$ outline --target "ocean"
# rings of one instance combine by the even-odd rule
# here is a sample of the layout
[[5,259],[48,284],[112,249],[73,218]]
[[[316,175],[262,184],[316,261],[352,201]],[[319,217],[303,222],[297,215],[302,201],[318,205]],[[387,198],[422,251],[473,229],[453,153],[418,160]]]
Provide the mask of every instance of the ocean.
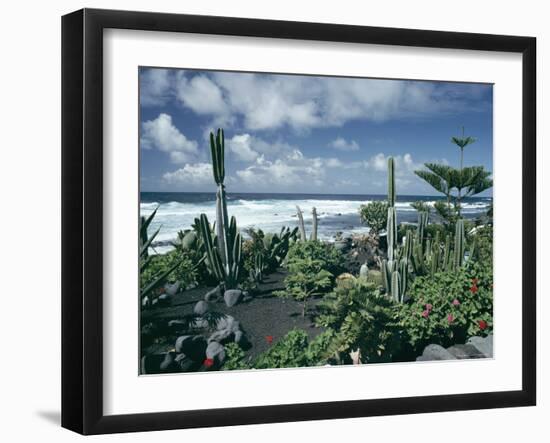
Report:
[[[311,209],[316,207],[319,218],[318,237],[331,242],[338,231],[344,234],[367,233],[369,229],[361,224],[358,212],[360,205],[375,200],[385,200],[387,195],[307,194],[257,193],[228,193],[228,215],[236,217],[239,230],[251,227],[260,228],[265,232],[279,232],[282,226],[297,227],[296,204],[303,210],[307,234],[311,228]],[[215,193],[206,193],[141,192],[140,215],[147,216],[158,206],[157,213],[149,229],[151,233],[162,227],[155,243],[155,249],[159,254],[171,249],[170,242],[176,238],[179,230],[189,229],[195,218],[202,213],[206,214],[212,223],[215,219]],[[415,201],[423,201],[432,204],[439,198],[432,196],[398,196],[396,204],[398,222],[417,222],[417,213],[409,204]],[[491,197],[468,198],[463,204],[463,213],[465,217],[472,218],[484,213],[492,201]]]

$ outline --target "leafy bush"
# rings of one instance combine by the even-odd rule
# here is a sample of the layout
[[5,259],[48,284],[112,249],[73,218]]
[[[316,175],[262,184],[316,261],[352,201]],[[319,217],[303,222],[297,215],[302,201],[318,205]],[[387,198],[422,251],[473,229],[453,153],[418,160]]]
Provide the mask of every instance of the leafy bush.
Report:
[[305,331],[298,329],[293,329],[282,338],[269,349],[258,356],[256,360],[251,366],[257,369],[282,368],[315,366],[326,365],[332,361],[329,348],[336,333],[330,329],[322,333],[310,342]]
[[374,234],[378,234],[382,230],[386,228],[387,218],[388,203],[385,201],[372,201],[365,205],[361,205],[359,209],[360,218],[362,223],[369,227]]
[[470,258],[484,264],[484,265],[492,267],[493,259],[493,228],[490,224],[477,228],[474,234],[470,235],[470,241],[473,245],[473,256]]
[[223,370],[240,370],[251,369],[251,365],[249,361],[245,361],[245,356],[244,352],[238,344],[234,343],[227,343],[225,347],[226,358],[223,365]]
[[149,261],[147,266],[140,274],[140,284],[142,288],[156,276],[160,275],[172,267],[176,266],[174,270],[168,274],[165,281],[173,283],[179,280],[184,287],[196,281],[196,267],[188,254],[180,250],[173,250],[164,254],[152,255],[148,258]]
[[374,284],[362,278],[349,279],[338,284],[334,291],[323,299],[319,307],[320,314],[315,322],[319,325],[330,328],[336,332],[329,347],[333,351],[341,354],[343,360],[349,360],[349,353],[358,349],[361,351],[361,361],[366,362],[385,362],[390,361],[399,348],[399,332],[395,320],[396,305],[391,298],[381,293]]
[[287,265],[289,266],[294,262],[301,259],[305,259],[309,258],[320,262],[321,268],[326,270],[335,276],[345,271],[344,264],[344,257],[341,252],[336,249],[334,245],[317,241],[308,241],[304,242],[300,241],[295,243],[290,247],[287,258]]
[[279,368],[300,367],[307,366],[306,352],[308,345],[308,337],[306,331],[295,329],[290,331],[287,335],[280,340],[267,351],[259,355],[253,365],[257,369]]
[[434,343],[447,347],[457,343],[463,343],[470,337],[476,335],[486,335],[492,331],[493,292],[492,287],[493,278],[492,268],[474,261],[468,261],[465,266],[456,271],[437,272],[433,277],[428,276],[416,278],[409,292],[410,300],[399,307],[399,324],[412,351],[418,355],[427,344]]
[[323,261],[318,259],[294,257],[288,264],[289,273],[285,280],[285,290],[281,291],[276,291],[275,295],[282,297],[291,297],[303,303],[302,308],[302,316],[305,317],[309,297],[321,294],[331,289],[333,278],[333,274],[323,268]]

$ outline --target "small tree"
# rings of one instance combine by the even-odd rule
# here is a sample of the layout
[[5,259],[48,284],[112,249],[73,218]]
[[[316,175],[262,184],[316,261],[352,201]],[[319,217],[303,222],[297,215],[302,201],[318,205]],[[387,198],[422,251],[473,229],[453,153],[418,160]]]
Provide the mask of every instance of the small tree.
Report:
[[361,222],[370,228],[372,233],[376,236],[378,236],[379,232],[386,227],[387,221],[388,203],[385,201],[372,201],[365,205],[360,205],[359,211]]
[[275,292],[276,295],[282,297],[290,297],[302,302],[302,317],[305,317],[308,299],[312,296],[319,295],[331,288],[333,276],[329,271],[323,269],[323,261],[307,257],[305,258],[297,258],[288,264],[289,275],[285,278],[285,290]]

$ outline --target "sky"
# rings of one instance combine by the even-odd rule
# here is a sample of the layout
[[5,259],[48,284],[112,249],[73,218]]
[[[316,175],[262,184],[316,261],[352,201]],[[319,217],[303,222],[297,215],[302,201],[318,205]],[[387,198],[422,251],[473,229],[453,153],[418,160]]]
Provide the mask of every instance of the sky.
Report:
[[[228,192],[262,192],[340,194],[385,194],[387,185],[387,157],[394,156],[397,193],[403,195],[437,195],[433,189],[414,174],[426,162],[436,162],[459,166],[460,151],[450,140],[452,136],[460,136],[464,126],[466,135],[475,137],[477,142],[465,148],[464,165],[482,165],[492,172],[493,152],[492,128],[493,114],[493,85],[465,83],[229,72],[150,68],[140,68],[140,183],[142,191],[207,192],[215,190],[210,161],[209,132],[224,128],[226,149],[226,187]],[[480,195],[491,195],[491,190]]]

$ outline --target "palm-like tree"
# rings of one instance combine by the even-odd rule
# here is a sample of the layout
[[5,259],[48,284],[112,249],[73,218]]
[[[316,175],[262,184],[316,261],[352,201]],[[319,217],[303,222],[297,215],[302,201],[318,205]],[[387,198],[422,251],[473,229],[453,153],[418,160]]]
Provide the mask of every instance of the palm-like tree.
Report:
[[449,218],[451,213],[451,201],[458,217],[461,217],[461,203],[463,198],[476,195],[492,187],[493,182],[490,177],[491,173],[482,166],[465,167],[457,169],[450,166],[431,163],[425,163],[426,170],[418,170],[414,173],[424,180],[436,190],[446,196],[447,200],[447,213],[445,216],[441,210],[437,211],[445,218]]

